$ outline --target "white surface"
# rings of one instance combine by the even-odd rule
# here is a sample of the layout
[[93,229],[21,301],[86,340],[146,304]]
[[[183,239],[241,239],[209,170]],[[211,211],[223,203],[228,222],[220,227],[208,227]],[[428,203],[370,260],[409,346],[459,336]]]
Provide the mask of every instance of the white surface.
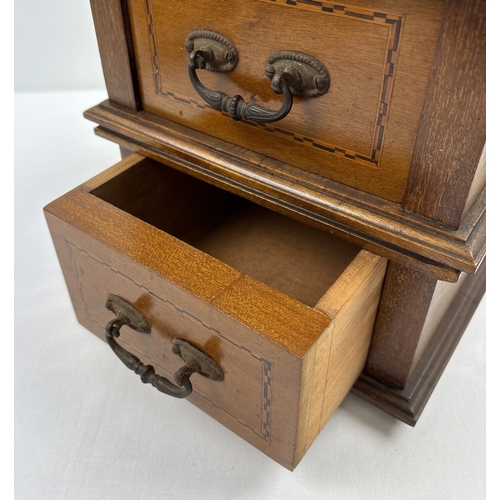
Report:
[[15,0],[14,34],[15,64],[15,91],[22,92],[105,89],[89,0]]
[[426,499],[479,499],[485,497],[485,306],[483,300],[415,429],[409,427],[354,396],[348,396],[294,472],[288,472],[189,403],[170,398],[143,384],[115,358],[108,346],[77,324],[42,213],[43,206],[119,160],[118,147],[93,135],[93,124],[83,119],[82,111],[106,98],[103,92],[17,95],[15,127],[15,196],[16,224],[15,247],[16,297],[15,334],[15,488],[17,500],[50,499],[208,499]]

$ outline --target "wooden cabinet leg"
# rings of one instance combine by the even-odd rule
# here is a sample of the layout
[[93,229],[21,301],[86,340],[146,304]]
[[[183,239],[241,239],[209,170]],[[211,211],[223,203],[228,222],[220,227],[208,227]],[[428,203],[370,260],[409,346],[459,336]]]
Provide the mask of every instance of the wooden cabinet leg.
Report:
[[484,260],[475,274],[463,274],[457,283],[433,282],[433,279],[391,262],[388,268],[368,361],[364,372],[352,388],[352,392],[406,423],[410,425],[415,425],[452,354],[485,292],[486,264]]
[[390,261],[388,267],[372,342],[365,372],[370,376],[388,386],[403,389],[408,379],[419,340],[437,283],[436,279],[408,267]]

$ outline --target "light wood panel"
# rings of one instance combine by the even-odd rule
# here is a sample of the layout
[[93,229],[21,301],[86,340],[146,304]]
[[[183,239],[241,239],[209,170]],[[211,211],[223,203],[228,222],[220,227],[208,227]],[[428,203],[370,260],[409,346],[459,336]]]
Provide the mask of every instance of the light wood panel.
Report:
[[170,168],[165,168],[153,161],[144,161],[91,191],[94,195],[202,251],[312,307],[338,277],[360,250],[357,246],[248,201]]
[[[129,6],[142,103],[145,110],[268,156],[399,202],[404,191],[427,82],[439,30],[443,4],[441,0],[429,0],[421,2],[380,0],[367,7],[366,2],[354,0],[343,6],[319,2],[291,2],[266,0],[202,2],[191,0],[180,3],[155,0],[129,0]],[[216,31],[232,40],[239,53],[238,68],[229,74],[213,74],[199,70],[201,81],[210,89],[223,91],[230,96],[238,94],[247,100],[274,109],[280,107],[280,97],[274,94],[264,73],[266,59],[275,51],[290,50],[310,55],[325,63],[331,75],[331,90],[317,99],[296,99],[291,113],[279,123],[262,125],[234,121],[209,107],[192,88],[187,75],[188,55],[184,48],[185,38],[190,32],[201,28]]]
[[[184,225],[191,231],[211,207],[218,223],[211,239],[224,234],[223,246],[233,246],[230,255],[241,250],[243,258],[255,256],[253,250],[264,241],[269,247],[269,253],[285,260],[303,258],[311,267],[318,251],[314,244],[294,250],[300,243],[300,237],[318,231],[293,221],[281,227],[281,237],[290,238],[281,247],[271,236],[277,214],[270,213],[270,225],[262,208],[243,202],[242,225],[248,224],[248,211],[255,228],[250,232],[255,238],[246,239],[241,227],[217,209],[215,192],[221,193],[223,208],[238,206],[233,196],[201,182],[136,155],[131,155],[117,165],[52,203],[46,209],[46,216],[78,319],[88,329],[103,339],[105,325],[113,316],[104,306],[109,293],[117,294],[134,304],[154,326],[150,335],[140,334],[124,327],[119,342],[146,363],[152,364],[159,374],[170,378],[182,363],[171,351],[172,338],[183,338],[200,348],[220,364],[225,374],[224,382],[213,382],[193,375],[194,393],[189,399],[285,467],[293,469],[359,374],[364,363],[385,268],[385,260],[338,241],[339,259],[330,266],[336,280],[314,308],[199,250],[159,228],[169,228],[180,234]],[[157,209],[165,220],[160,221],[144,200],[156,206],[159,198],[168,206]],[[173,214],[183,197],[187,215],[178,218]],[[140,179],[150,179],[136,193],[142,201],[129,195]],[[263,271],[265,282],[272,278],[272,268]],[[303,280],[292,265],[287,273]],[[308,298],[323,293],[321,284]],[[138,217],[154,218],[156,227]],[[338,238],[318,232],[335,243]],[[118,362],[110,352],[110,362]],[[251,269],[263,270],[251,263]],[[165,183],[170,196],[165,197]],[[303,398],[310,393],[310,403]],[[156,184],[156,195],[151,191]]]
[[304,359],[301,394],[300,419],[297,440],[298,440],[296,462],[300,460],[357,379],[364,368],[370,344],[386,268],[387,260],[362,250],[345,271],[320,300],[315,308],[332,317],[332,322]]

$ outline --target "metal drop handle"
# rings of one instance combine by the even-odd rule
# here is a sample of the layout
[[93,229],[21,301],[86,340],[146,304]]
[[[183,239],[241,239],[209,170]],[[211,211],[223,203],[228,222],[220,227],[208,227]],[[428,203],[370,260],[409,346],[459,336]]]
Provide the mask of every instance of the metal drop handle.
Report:
[[293,96],[305,98],[316,97],[323,95],[328,91],[330,84],[330,78],[327,69],[321,62],[310,56],[296,52],[286,51],[277,52],[271,55],[266,62],[265,73],[267,77],[271,79],[271,88],[277,94],[283,94],[283,102],[279,110],[271,110],[256,104],[246,103],[240,95],[230,97],[222,91],[214,91],[204,86],[199,79],[196,70],[201,69],[216,72],[229,72],[234,70],[238,63],[238,53],[233,43],[223,35],[207,30],[197,30],[189,34],[185,43],[185,48],[189,52],[188,75],[193,87],[201,98],[216,110],[227,112],[231,118],[237,121],[243,119],[251,120],[257,123],[268,123],[278,121],[286,117],[291,110],[293,103]]
[[181,357],[186,363],[174,375],[175,384],[166,378],[156,374],[153,366],[142,363],[139,358],[122,347],[116,340],[120,335],[120,328],[125,325],[141,333],[149,334],[151,330],[150,324],[136,308],[120,297],[110,294],[106,302],[106,307],[117,316],[105,326],[105,338],[113,351],[126,366],[140,376],[142,383],[150,384],[161,392],[176,398],[184,398],[190,395],[193,389],[190,379],[191,375],[197,373],[212,380],[223,381],[224,375],[218,364],[208,356],[187,342],[177,338],[173,340],[172,352]]

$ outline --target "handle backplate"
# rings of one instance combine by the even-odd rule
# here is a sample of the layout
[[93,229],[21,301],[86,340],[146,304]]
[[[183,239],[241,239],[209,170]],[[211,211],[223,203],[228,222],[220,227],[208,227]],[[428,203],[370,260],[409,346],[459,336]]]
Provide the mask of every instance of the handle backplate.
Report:
[[197,61],[199,69],[204,69],[214,72],[230,72],[234,70],[238,63],[238,53],[234,45],[229,39],[218,33],[207,30],[197,30],[190,33],[185,40],[185,47],[188,52],[199,51],[204,55]]
[[118,317],[127,318],[127,326],[141,333],[145,333],[149,334],[151,331],[151,326],[145,317],[132,305],[117,295],[109,294],[105,304],[106,308],[112,312]]
[[293,96],[304,98],[318,97],[328,92],[330,85],[330,77],[326,68],[321,62],[314,58],[305,54],[289,51],[280,51],[272,54],[268,59],[266,63],[265,73],[272,81],[272,88],[275,93],[281,93],[277,83],[283,75],[289,75],[286,81],[290,89]]

